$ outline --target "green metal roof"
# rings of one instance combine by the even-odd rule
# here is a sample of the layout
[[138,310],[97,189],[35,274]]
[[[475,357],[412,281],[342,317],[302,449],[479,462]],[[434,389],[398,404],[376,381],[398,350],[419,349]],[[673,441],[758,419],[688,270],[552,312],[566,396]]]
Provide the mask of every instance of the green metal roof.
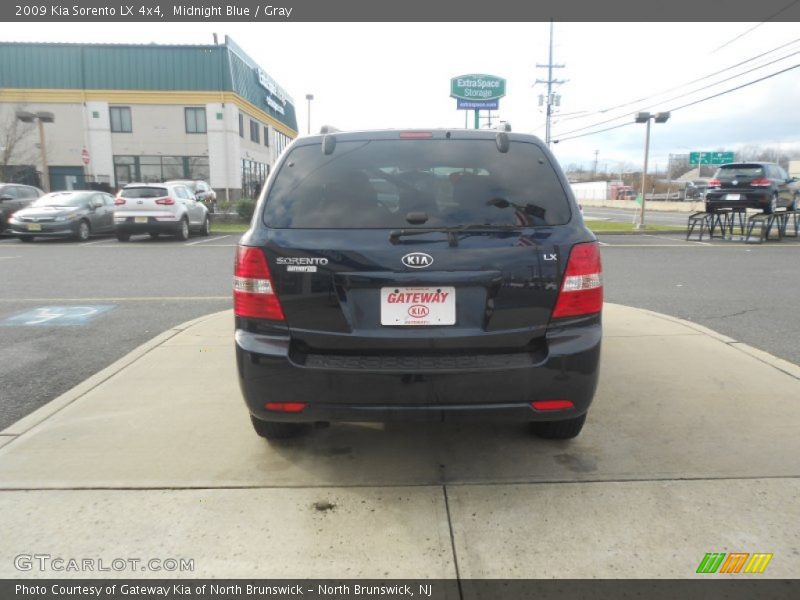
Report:
[[266,103],[267,91],[259,84],[258,65],[227,37],[224,45],[154,45],[34,43],[0,43],[0,88],[13,89],[141,90],[148,91],[226,91],[235,93],[295,131],[297,123],[294,105],[290,98],[283,107],[284,115]]

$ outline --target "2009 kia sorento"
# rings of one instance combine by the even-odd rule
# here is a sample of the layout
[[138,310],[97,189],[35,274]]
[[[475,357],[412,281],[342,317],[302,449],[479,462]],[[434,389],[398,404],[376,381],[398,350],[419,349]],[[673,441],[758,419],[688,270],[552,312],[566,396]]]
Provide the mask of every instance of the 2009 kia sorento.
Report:
[[533,432],[547,438],[572,438],[580,433],[596,388],[601,340],[602,281],[598,243],[584,224],[568,184],[554,157],[537,137],[505,132],[457,130],[335,132],[298,139],[285,151],[260,198],[252,224],[238,247],[235,263],[234,292],[236,354],[240,384],[256,433],[271,440],[298,434],[303,422],[407,419],[494,418],[529,421]]

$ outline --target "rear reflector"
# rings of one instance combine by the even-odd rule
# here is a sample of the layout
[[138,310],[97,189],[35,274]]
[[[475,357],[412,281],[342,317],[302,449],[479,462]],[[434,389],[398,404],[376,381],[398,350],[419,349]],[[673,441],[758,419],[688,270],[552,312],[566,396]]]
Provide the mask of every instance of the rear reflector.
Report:
[[303,411],[306,407],[306,403],[296,402],[269,402],[264,405],[266,409],[270,411],[290,413],[298,413]]
[[259,248],[239,246],[236,254],[234,280],[234,313],[238,316],[263,319],[278,320],[284,320],[284,315],[278,298],[274,291],[269,270],[263,253]]
[[432,132],[416,131],[412,131],[408,132],[400,132],[400,139],[425,139],[432,138],[433,136]]
[[602,271],[599,248],[597,242],[575,244],[570,253],[562,285],[552,316],[554,318],[570,317],[598,313],[602,310],[603,298]]
[[541,411],[567,410],[574,408],[574,404],[568,400],[543,400],[531,402],[531,406],[536,410]]

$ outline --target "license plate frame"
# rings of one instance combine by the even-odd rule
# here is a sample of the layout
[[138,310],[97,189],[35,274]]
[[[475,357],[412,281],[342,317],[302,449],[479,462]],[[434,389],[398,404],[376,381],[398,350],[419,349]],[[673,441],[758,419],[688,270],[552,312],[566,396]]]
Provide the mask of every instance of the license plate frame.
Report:
[[450,326],[456,324],[456,288],[451,286],[395,286],[391,287],[382,287],[380,291],[380,318],[382,326],[415,326],[419,327],[434,326]]
[[134,217],[134,222],[140,224],[144,223],[148,223],[148,217],[139,216],[135,216],[137,217]]
[[732,201],[740,201],[741,199],[741,194],[735,193],[727,193],[725,196],[725,200]]

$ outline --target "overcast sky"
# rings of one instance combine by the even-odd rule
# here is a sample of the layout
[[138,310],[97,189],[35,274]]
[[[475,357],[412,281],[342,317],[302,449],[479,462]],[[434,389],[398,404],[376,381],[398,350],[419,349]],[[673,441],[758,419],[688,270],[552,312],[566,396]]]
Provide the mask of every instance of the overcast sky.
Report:
[[[547,62],[549,24],[407,23],[323,24],[305,23],[206,23],[88,24],[26,23],[3,29],[1,40],[138,43],[212,43],[212,33],[228,34],[292,95],[297,103],[298,127],[303,134],[307,125],[306,93],[313,93],[311,131],[330,123],[341,129],[435,127],[465,127],[465,111],[458,111],[449,95],[449,78],[466,73],[487,73],[507,78],[507,94],[494,116],[510,122],[514,131],[531,132],[544,138],[544,116],[538,105],[538,97],[545,89],[534,80],[546,78],[546,71],[535,66]],[[553,126],[554,140],[584,133],[571,131],[622,115],[620,119],[595,128],[608,127],[631,121],[635,110],[666,110],[724,91],[800,63],[800,29],[797,23],[765,23],[735,40],[758,23],[555,23],[554,62],[566,65],[554,75],[568,81],[556,89],[562,98]],[[800,68],[695,106],[674,111],[668,123],[652,125],[651,164],[664,168],[669,154],[700,150],[734,150],[746,144],[800,149]],[[564,166],[580,162],[590,169],[597,149],[599,170],[617,171],[622,163],[641,166],[644,142],[644,125],[632,125],[604,133],[563,141],[551,147]],[[687,83],[784,45],[790,44],[761,58],[692,85]],[[782,57],[778,62],[693,94],[686,93]],[[597,112],[631,102],[618,110]],[[668,89],[673,91],[643,101]]]

